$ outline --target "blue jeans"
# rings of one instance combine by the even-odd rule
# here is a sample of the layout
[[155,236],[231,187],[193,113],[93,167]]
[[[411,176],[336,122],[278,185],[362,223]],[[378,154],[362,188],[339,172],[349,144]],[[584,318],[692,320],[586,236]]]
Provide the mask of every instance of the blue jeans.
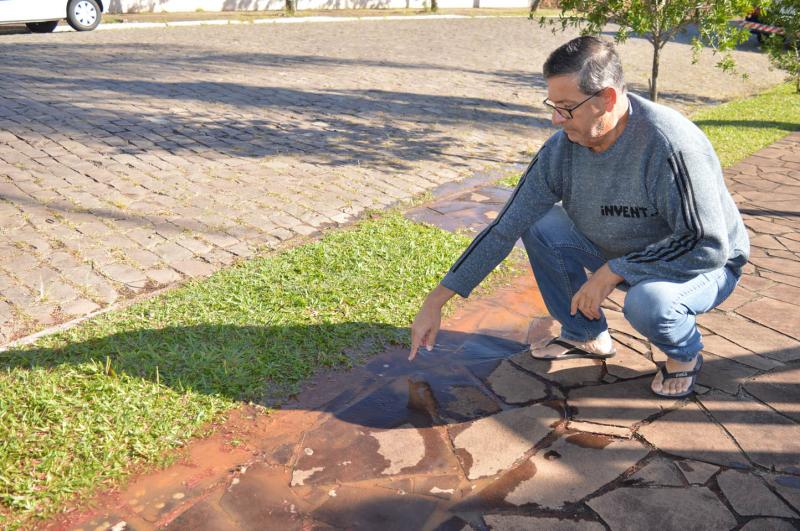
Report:
[[[627,291],[624,303],[624,315],[632,326],[669,357],[679,361],[691,361],[703,347],[700,333],[696,325],[696,315],[708,312],[726,299],[738,283],[738,275],[728,268],[724,267],[682,282],[657,279],[650,279],[631,286],[620,284],[619,288]],[[608,329],[604,315],[598,320],[590,320],[577,311],[575,316],[570,315],[571,298],[587,280],[586,269],[593,272],[607,262],[597,247],[580,233],[561,206],[557,205],[522,237],[538,286],[549,312],[562,326],[561,337],[578,342],[589,341]]]

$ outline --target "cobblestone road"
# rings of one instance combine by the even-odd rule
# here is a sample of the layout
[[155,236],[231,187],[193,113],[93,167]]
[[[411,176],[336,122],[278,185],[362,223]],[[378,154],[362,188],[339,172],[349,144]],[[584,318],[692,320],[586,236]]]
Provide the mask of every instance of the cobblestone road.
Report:
[[[572,35],[555,35],[522,18],[424,21],[372,21],[271,26],[202,27],[68,34],[0,36],[0,254],[0,344],[47,326],[88,313],[142,291],[208,274],[237,259],[329,225],[345,223],[367,208],[385,206],[447,181],[524,161],[551,131],[539,102],[545,97],[540,67],[549,50]],[[683,110],[750,93],[780,81],[781,75],[768,70],[764,57],[745,49],[737,57],[749,81],[715,72],[710,54],[691,67],[689,45],[676,43],[665,47],[661,85],[665,101]],[[634,39],[622,48],[631,88],[643,91],[649,69],[649,44]]]

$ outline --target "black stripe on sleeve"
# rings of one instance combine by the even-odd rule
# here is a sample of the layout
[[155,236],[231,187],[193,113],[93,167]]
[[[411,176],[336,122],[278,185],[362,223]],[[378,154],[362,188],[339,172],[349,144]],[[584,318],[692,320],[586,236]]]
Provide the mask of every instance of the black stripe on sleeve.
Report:
[[632,262],[639,263],[651,263],[659,260],[670,261],[674,260],[693,250],[704,235],[702,224],[697,209],[696,201],[683,156],[679,153],[676,158],[672,156],[669,160],[681,201],[681,213],[686,227],[690,230],[692,234],[684,236],[678,240],[673,240],[668,246],[657,249],[651,249],[647,252],[630,255],[627,259]]

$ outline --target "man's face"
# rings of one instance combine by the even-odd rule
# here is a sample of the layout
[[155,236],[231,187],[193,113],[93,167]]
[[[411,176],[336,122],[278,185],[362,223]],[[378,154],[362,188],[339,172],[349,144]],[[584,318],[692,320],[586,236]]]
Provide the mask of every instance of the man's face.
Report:
[[[572,118],[564,118],[557,112],[553,110],[551,118],[553,124],[562,128],[572,142],[590,148],[598,145],[601,137],[608,132],[608,120],[603,93],[599,93],[572,111]],[[590,97],[590,94],[584,94],[578,87],[578,80],[576,75],[560,75],[547,78],[548,98],[557,107],[572,108]]]

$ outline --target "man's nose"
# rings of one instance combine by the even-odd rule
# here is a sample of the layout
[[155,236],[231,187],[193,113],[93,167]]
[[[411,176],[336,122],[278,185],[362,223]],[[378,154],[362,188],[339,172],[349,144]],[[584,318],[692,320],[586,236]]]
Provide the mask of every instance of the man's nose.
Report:
[[554,110],[552,113],[551,122],[552,120],[553,125],[559,125],[567,121],[567,118],[563,117],[559,112]]

